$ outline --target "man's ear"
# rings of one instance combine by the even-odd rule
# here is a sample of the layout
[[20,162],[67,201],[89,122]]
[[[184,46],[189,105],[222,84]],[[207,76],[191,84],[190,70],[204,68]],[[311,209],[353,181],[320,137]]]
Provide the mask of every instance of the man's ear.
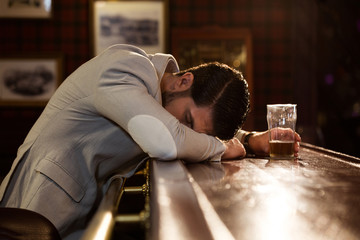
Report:
[[190,72],[188,72],[184,74],[177,79],[175,86],[176,89],[175,90],[179,92],[188,90],[192,86],[194,79],[194,75]]

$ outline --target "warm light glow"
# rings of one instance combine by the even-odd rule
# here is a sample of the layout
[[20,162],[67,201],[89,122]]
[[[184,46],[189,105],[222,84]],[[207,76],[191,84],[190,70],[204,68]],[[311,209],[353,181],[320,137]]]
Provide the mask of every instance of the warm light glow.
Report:
[[262,221],[261,222],[259,228],[260,239],[272,240],[273,239],[280,240],[284,239],[285,240],[293,238],[292,234],[294,234],[294,224],[293,220],[296,213],[296,207],[297,201],[292,191],[275,183],[271,185],[265,185],[260,191],[266,192],[267,197],[262,201],[261,208]]
[[191,181],[199,202],[200,207],[203,213],[209,228],[214,237],[214,239],[231,240],[235,239],[218,215],[212,205],[209,201],[205,194],[201,189],[201,187],[195,182],[197,181]]
[[233,61],[233,63],[232,63],[234,68],[238,68],[242,65],[246,64],[246,59],[247,57],[245,44],[242,48],[242,49],[241,53],[237,56],[236,57]]
[[[161,184],[160,184],[158,189],[159,193],[159,208],[161,213],[160,215],[159,222],[159,226],[165,226],[160,229],[159,228],[160,238],[167,239],[170,235],[172,239],[177,240],[178,238],[178,240],[182,239],[181,230],[180,232],[181,226],[179,226],[179,222],[177,221],[178,217],[174,211],[171,211],[171,206],[170,206],[172,203],[171,199],[168,194],[167,191],[166,187]],[[161,183],[161,178],[160,181]]]
[[107,212],[104,216],[100,224],[99,228],[98,228],[94,239],[97,240],[101,240],[105,239],[106,236],[110,225],[112,220],[112,214],[109,212]]

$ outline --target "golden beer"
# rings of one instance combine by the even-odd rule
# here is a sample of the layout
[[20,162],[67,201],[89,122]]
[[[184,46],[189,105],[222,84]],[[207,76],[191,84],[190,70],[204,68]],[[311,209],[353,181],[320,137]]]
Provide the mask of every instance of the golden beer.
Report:
[[279,158],[283,159],[288,158],[293,158],[294,156],[294,141],[286,141],[272,140],[268,143],[270,143],[270,157],[273,158]]

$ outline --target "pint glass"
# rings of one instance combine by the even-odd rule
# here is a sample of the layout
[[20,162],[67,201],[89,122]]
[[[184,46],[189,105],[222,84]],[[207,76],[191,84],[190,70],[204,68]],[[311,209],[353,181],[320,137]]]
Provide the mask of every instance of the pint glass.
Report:
[[294,159],[295,130],[297,117],[296,104],[271,104],[267,106],[267,116],[268,128],[270,132],[269,136],[270,152],[270,159]]

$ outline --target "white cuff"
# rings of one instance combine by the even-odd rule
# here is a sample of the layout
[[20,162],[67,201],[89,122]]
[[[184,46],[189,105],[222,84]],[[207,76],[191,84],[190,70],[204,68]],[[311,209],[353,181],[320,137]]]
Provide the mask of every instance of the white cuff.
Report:
[[241,129],[239,129],[237,133],[235,135],[236,138],[239,139],[240,143],[244,135],[248,133],[248,131],[245,131]]

